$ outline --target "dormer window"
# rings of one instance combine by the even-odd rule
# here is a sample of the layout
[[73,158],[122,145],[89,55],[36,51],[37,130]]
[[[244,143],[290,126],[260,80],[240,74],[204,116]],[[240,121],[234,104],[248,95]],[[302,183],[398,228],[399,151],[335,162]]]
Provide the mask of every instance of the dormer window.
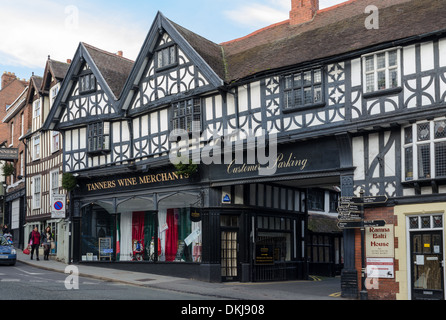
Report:
[[33,118],[35,118],[40,116],[40,110],[41,104],[40,99],[33,101]]
[[177,65],[178,61],[177,49],[176,45],[170,45],[172,46],[165,47],[160,50],[156,52],[156,68],[158,69],[162,69],[172,67],[176,65]]
[[88,74],[84,75],[83,75],[79,77],[79,90],[81,94],[91,93],[92,92],[96,91],[96,80],[95,76],[91,73]]

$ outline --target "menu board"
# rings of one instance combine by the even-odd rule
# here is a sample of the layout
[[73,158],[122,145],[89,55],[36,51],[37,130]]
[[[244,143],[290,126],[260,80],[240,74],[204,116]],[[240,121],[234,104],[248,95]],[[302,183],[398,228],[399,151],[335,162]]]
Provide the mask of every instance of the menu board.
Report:
[[111,260],[112,258],[113,251],[111,238],[99,238],[99,260],[103,259],[102,258]]

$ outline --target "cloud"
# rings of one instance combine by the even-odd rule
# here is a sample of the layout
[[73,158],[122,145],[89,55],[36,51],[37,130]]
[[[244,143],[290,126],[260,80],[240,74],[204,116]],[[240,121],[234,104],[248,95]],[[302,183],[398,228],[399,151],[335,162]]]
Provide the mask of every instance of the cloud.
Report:
[[[226,17],[240,25],[246,26],[252,28],[260,28],[289,19],[289,12],[291,9],[291,0],[267,0],[262,4],[252,2],[244,3],[243,5],[235,7],[234,9],[225,11],[224,14]],[[319,7],[321,9],[326,8],[343,2],[347,0],[320,0]]]
[[2,5],[0,12],[0,30],[5,30],[0,35],[0,55],[3,65],[6,61],[10,65],[21,67],[42,68],[49,54],[55,60],[64,61],[73,57],[80,42],[85,42],[111,52],[124,51],[124,56],[135,60],[147,32],[146,27],[132,23],[115,13],[104,14],[104,8],[100,14],[82,5],[82,1],[77,1],[77,6],[51,0],[16,0]]
[[254,28],[261,28],[271,24],[283,21],[289,18],[289,12],[291,5],[290,0],[270,0],[265,4],[261,4],[249,2],[237,7],[232,10],[228,10],[224,12],[225,16],[238,24]]

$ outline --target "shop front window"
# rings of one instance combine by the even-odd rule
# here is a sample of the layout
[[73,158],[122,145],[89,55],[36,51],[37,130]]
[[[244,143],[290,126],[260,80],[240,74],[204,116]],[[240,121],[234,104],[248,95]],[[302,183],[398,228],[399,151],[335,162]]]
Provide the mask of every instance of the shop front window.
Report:
[[166,200],[158,201],[158,210],[146,210],[155,208],[155,199],[152,195],[119,198],[95,201],[95,204],[85,206],[82,213],[82,261],[98,261],[171,262],[175,263],[188,262],[201,262],[202,243],[201,230],[201,213],[190,205],[197,202],[197,195],[173,194],[161,195]]
[[158,214],[159,224],[159,236],[161,248],[161,253],[159,257],[159,261],[174,262],[201,262],[201,221],[193,222],[195,210],[188,208],[169,208],[165,210],[160,210]]
[[[141,212],[126,212],[118,214],[117,251],[117,261],[154,261],[154,260],[169,262],[201,262],[201,221],[196,222],[192,221],[196,218],[196,210],[189,208],[169,208],[159,210],[158,215],[155,211]],[[156,219],[158,219],[159,229],[156,231]],[[155,232],[158,232],[157,237],[155,237]],[[156,254],[156,247],[158,251]]]
[[85,207],[83,211],[81,231],[81,249],[82,261],[111,261],[114,255],[113,246],[114,216],[102,207],[98,205],[90,205]]

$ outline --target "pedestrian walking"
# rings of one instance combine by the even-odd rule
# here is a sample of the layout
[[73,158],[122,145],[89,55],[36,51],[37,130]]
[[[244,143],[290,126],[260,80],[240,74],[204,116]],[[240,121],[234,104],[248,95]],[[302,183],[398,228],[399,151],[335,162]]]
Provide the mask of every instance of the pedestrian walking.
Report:
[[50,226],[47,226],[47,227],[43,233],[41,235],[41,244],[43,245],[44,249],[44,260],[49,260],[49,254],[51,247],[51,242],[54,241],[54,237],[52,232]]
[[9,229],[6,223],[2,228],[2,233],[5,234],[9,233]]
[[31,246],[31,260],[33,260],[33,256],[35,250],[36,252],[36,260],[39,261],[39,254],[40,238],[40,234],[37,227],[35,227],[33,231],[30,233],[29,238],[29,243]]

